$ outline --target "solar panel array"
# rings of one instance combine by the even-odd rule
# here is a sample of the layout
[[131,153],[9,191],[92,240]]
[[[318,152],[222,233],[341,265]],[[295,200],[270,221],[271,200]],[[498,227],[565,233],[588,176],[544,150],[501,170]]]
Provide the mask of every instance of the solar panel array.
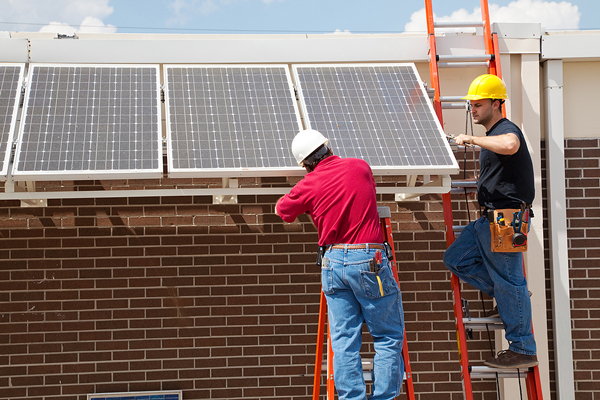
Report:
[[32,65],[30,68],[20,134],[13,173],[16,178],[34,177],[38,180],[91,177],[96,178],[124,177],[128,174],[131,178],[162,177],[162,139],[160,115],[160,92],[158,66],[146,66]]
[[221,176],[228,171],[230,175],[257,174],[265,175],[272,171],[281,171],[287,169],[298,169],[290,150],[292,139],[301,128],[300,118],[288,67],[282,65],[248,66],[165,66],[165,84],[167,119],[167,132],[170,176],[205,175],[213,173]]
[[376,170],[392,173],[414,168],[433,173],[443,173],[449,170],[457,170],[456,162],[420,80],[414,64],[404,64],[350,65],[335,65],[294,66],[294,76],[299,89],[300,99],[306,123],[310,128],[318,130],[328,137],[335,153],[345,157],[355,157],[365,159]]
[[0,66],[0,180],[6,179],[16,124],[17,113],[21,95],[21,88],[23,80],[24,68],[24,64],[4,64]]
[[[295,134],[302,129],[300,106],[306,127],[319,130],[328,137],[336,155],[366,159],[379,174],[453,174],[459,168],[413,64],[328,64],[324,65],[292,65],[293,77],[288,65],[164,65],[164,85],[168,171],[170,177],[296,175],[302,173],[292,156],[290,147]],[[1,180],[11,173],[16,180],[133,178],[159,178],[163,176],[161,102],[159,67],[155,65],[88,65],[30,64],[20,127],[12,172],[8,168],[25,65],[0,64],[0,108],[4,121],[0,138]]]

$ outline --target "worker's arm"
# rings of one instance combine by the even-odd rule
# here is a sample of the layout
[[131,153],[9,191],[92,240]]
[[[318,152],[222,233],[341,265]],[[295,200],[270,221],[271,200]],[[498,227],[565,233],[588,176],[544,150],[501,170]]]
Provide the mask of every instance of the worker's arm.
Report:
[[278,210],[278,208],[279,202],[283,199],[283,195],[277,202],[275,206],[275,213],[280,216],[280,214]]
[[511,155],[516,153],[520,146],[520,141],[516,134],[511,133],[494,136],[476,136],[461,134],[455,137],[454,140],[459,146],[467,143],[482,147],[495,153],[505,155]]
[[275,213],[280,217],[286,222],[291,223],[300,215],[308,211],[296,191],[293,188],[290,193],[281,197],[277,202],[275,206]]

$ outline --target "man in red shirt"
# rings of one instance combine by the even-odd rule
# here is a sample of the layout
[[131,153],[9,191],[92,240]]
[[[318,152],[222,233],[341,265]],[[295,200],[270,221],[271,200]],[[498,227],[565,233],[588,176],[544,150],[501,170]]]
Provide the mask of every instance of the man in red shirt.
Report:
[[404,373],[404,364],[401,353],[404,330],[404,321],[400,290],[395,280],[385,251],[376,202],[376,186],[370,166],[364,160],[353,158],[343,159],[334,155],[327,146],[328,140],[318,131],[306,130],[297,134],[292,144],[292,151],[299,165],[304,166],[308,173],[293,189],[276,203],[275,211],[285,222],[293,222],[300,214],[309,213],[319,233],[319,244],[324,250],[321,266],[323,291],[327,299],[332,346],[334,354],[334,376],[339,399],[366,400],[366,389],[363,374],[360,352],[362,341],[362,325],[364,321],[373,337],[375,351],[371,400],[390,400],[400,394]]

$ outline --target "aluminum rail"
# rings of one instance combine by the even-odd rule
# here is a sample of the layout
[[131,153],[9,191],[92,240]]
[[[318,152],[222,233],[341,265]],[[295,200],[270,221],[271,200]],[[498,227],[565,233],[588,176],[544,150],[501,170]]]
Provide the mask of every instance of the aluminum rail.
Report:
[[[231,195],[282,195],[288,193],[292,187],[264,188],[257,188],[249,187],[247,188],[210,188],[188,189],[167,189],[111,190],[71,191],[33,192],[20,191],[18,192],[8,192],[0,193],[0,200],[25,200],[48,199],[81,198],[109,198],[132,197],[165,197],[188,196]],[[388,187],[378,186],[376,190],[378,194],[419,193],[423,194],[448,193],[451,187],[445,185],[435,186],[425,186],[403,187]]]

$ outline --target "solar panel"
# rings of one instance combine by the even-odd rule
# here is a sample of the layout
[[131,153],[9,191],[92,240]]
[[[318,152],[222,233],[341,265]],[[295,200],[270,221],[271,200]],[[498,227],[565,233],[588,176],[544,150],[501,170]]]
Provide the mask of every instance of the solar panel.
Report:
[[294,76],[299,92],[301,106],[307,127],[318,130],[329,138],[334,153],[343,157],[355,157],[367,160],[376,174],[442,174],[457,173],[458,166],[422,84],[414,64],[351,64],[338,65],[329,64],[325,65],[293,65]]
[[164,67],[167,123],[167,142],[169,158],[169,177],[199,176],[256,176],[285,175],[287,171],[301,171],[293,159],[290,148],[294,136],[301,128],[300,118],[288,67],[283,65],[241,65],[231,66],[217,65],[201,66],[173,65]]
[[6,180],[15,129],[19,104],[21,93],[21,85],[23,81],[24,68],[24,64],[1,64],[0,67],[0,180]]
[[162,178],[162,139],[160,113],[160,92],[158,66],[140,65],[61,65],[37,64],[30,67],[22,121],[18,142],[13,174],[15,180],[49,180],[71,178],[77,179],[144,178]]

